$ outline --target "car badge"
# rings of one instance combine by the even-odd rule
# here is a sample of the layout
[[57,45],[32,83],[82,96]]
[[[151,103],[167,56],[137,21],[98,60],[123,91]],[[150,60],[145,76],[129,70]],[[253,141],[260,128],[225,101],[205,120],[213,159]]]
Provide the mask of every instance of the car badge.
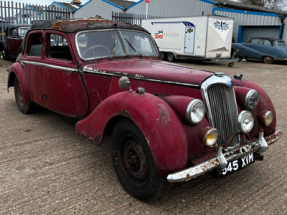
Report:
[[230,81],[226,84],[230,87],[232,86],[232,82]]

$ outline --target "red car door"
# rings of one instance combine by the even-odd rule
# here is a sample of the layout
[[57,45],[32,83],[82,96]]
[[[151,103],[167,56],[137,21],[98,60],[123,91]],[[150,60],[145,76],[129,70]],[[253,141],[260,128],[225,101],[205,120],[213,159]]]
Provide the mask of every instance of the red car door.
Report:
[[42,52],[43,54],[43,48],[42,44],[43,40],[43,31],[34,31],[28,35],[25,46],[24,59],[21,63],[28,83],[30,95],[32,100],[36,103],[42,106],[46,106],[43,84],[44,84],[42,74],[42,69],[43,57]]
[[45,31],[45,52],[44,63],[42,66],[42,74],[43,76],[46,105],[47,108],[58,113],[68,116],[73,117],[79,117],[85,115],[88,109],[88,98],[82,80],[81,76],[78,72],[75,60],[73,55],[71,46],[65,34],[59,32],[49,31]]
[[17,55],[18,53],[19,48],[23,40],[22,38],[18,36],[18,33],[16,28],[11,28],[13,29],[9,30],[9,35],[6,40],[7,47],[9,54],[13,55]]

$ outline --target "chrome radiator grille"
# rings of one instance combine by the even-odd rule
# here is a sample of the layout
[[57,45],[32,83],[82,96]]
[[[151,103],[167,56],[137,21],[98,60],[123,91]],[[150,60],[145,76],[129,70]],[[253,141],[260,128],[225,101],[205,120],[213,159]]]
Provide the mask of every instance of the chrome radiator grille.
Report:
[[[207,97],[209,97],[204,99],[209,103],[208,112],[211,126],[215,127],[219,132],[219,137],[217,143],[218,145],[225,146],[228,140],[234,133],[238,132],[237,118],[238,118],[237,108],[237,104],[235,98],[234,88],[224,85],[220,84],[216,84],[208,87],[207,92]],[[235,136],[228,146],[230,147],[235,146],[239,141],[239,136]]]

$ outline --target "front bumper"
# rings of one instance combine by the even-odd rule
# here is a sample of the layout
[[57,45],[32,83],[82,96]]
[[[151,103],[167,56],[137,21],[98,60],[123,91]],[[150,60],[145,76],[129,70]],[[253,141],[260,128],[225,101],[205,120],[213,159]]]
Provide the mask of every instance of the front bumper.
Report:
[[[222,153],[223,159],[227,161],[228,162],[243,157],[248,154],[255,152],[260,152],[260,153],[266,150],[267,150],[268,145],[270,145],[278,140],[282,135],[282,131],[278,130],[273,134],[264,138],[262,133],[259,137],[258,141],[250,143],[241,147],[236,148],[236,149]],[[175,173],[169,174],[167,177],[167,181],[172,183],[177,182],[181,182],[190,180],[213,170],[217,168],[223,168],[222,163],[222,159],[218,155],[217,157],[209,160],[197,165]]]

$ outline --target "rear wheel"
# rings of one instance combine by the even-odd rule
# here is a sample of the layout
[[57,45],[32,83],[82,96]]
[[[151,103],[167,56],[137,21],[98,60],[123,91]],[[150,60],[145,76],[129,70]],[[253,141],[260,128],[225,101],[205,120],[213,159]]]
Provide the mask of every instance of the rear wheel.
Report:
[[167,53],[167,60],[170,62],[174,62],[175,61],[175,57],[173,53]]
[[5,49],[3,49],[2,54],[3,59],[5,60],[9,60],[9,56],[7,50]]
[[25,101],[23,97],[22,90],[19,82],[17,78],[18,77],[15,77],[14,84],[14,90],[16,103],[18,107],[18,108],[22,113],[27,114],[34,113],[36,110],[36,104],[34,102],[30,101],[27,103]]
[[156,200],[167,192],[171,185],[157,172],[152,155],[146,140],[139,128],[135,124],[128,120],[121,120],[115,127],[112,134],[112,158],[114,167],[119,180],[124,189],[130,194],[141,201],[147,202],[151,202]]
[[270,64],[274,63],[274,59],[273,58],[269,56],[265,56],[263,59],[264,63],[269,64]]
[[165,57],[165,53],[164,52],[160,52],[162,62],[163,60],[164,62],[166,55]]

